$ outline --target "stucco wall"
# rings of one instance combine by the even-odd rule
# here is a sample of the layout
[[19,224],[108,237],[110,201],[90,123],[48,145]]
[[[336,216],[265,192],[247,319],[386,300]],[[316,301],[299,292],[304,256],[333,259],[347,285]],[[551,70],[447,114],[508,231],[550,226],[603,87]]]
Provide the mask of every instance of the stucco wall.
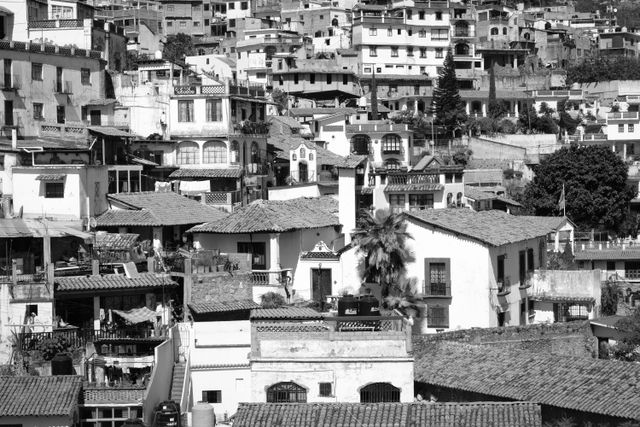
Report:
[[268,196],[269,200],[288,200],[303,197],[318,197],[321,195],[317,184],[315,183],[291,186],[272,187],[268,188]]
[[0,418],[1,425],[20,425],[23,427],[60,427],[73,426],[74,424],[72,417],[56,416],[34,417],[6,417],[4,416]]
[[174,360],[174,347],[173,340],[169,339],[154,349],[154,363],[149,385],[145,392],[143,410],[144,422],[149,425],[153,422],[153,412],[158,403],[167,399],[171,388]]

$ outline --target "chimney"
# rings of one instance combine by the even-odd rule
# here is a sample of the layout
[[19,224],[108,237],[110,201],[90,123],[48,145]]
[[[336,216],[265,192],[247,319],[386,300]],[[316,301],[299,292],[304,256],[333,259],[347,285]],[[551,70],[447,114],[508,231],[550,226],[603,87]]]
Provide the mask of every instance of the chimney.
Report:
[[342,231],[345,236],[345,245],[351,244],[351,234],[356,227],[356,168],[339,168],[339,221],[342,226]]

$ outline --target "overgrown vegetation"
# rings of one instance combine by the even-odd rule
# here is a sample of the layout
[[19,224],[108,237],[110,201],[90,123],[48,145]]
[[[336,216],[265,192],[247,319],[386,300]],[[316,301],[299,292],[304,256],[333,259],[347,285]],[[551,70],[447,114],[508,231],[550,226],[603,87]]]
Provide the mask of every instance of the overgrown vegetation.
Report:
[[636,80],[640,79],[640,59],[636,58],[621,56],[603,57],[599,57],[589,58],[581,62],[575,64],[567,68],[567,84],[578,83],[588,83],[601,82],[613,80]]
[[177,34],[168,36],[164,44],[163,53],[163,59],[174,62],[183,61],[186,56],[195,55],[195,49],[192,38],[187,34],[179,33]]

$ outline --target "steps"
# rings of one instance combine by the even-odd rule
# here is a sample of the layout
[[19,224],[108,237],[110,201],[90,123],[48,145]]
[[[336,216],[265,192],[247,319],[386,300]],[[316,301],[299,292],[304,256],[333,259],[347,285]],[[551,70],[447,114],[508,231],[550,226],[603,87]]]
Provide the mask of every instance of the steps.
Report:
[[183,390],[184,381],[186,370],[186,363],[184,362],[174,364],[171,388],[169,396],[169,400],[179,403],[181,402]]

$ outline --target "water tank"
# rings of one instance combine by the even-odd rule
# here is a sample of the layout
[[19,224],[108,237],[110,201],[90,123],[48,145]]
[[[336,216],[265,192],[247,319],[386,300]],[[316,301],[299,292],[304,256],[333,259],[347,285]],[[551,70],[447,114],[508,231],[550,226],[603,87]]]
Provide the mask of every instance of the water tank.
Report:
[[371,295],[362,296],[359,302],[359,316],[380,316],[380,306],[379,302],[375,296]]
[[353,295],[346,295],[338,300],[338,316],[358,316],[359,302],[355,299]]
[[216,420],[214,410],[212,406],[204,402],[198,402],[193,406],[192,411],[192,427],[210,427],[216,425]]
[[73,361],[70,355],[66,353],[58,353],[51,361],[51,371],[52,375],[74,375]]

